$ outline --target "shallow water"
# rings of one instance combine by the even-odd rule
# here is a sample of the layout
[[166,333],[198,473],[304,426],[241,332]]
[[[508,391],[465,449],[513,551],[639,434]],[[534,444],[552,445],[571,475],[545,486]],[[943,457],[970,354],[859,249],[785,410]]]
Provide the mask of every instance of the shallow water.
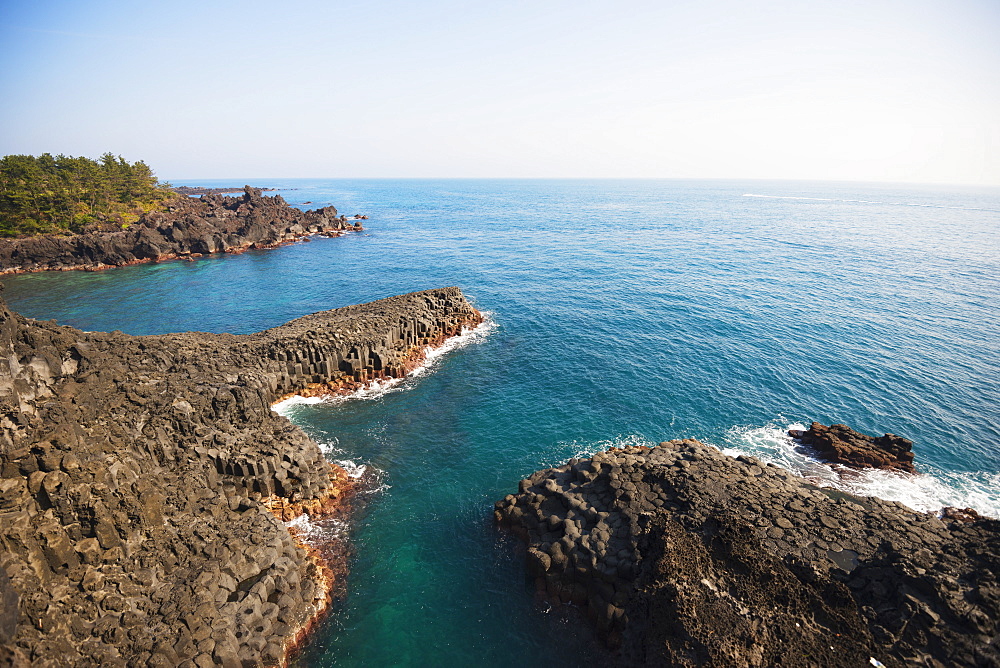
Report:
[[[370,214],[366,233],[238,255],[88,273],[36,274],[5,279],[5,298],[20,312],[93,330],[119,329],[137,334],[187,330],[251,332],[310,312],[429,287],[458,284],[494,323],[484,334],[436,360],[431,370],[357,401],[292,404],[283,410],[327,448],[331,458],[369,466],[372,491],[350,531],[355,554],[347,597],[302,659],[306,665],[518,665],[541,660],[567,666],[595,660],[589,635],[577,619],[534,601],[514,544],[491,526],[491,503],[516,490],[517,480],[536,469],[614,445],[694,436],[729,451],[748,452],[849,491],[901,500],[923,511],[955,504],[1000,517],[1000,210],[1000,190],[771,182],[625,181],[299,181],[258,183],[295,189],[280,193],[291,203],[335,204],[344,214]],[[783,430],[813,420],[845,423],[867,433],[895,432],[913,440],[920,477],[873,473],[845,480],[793,449]]]

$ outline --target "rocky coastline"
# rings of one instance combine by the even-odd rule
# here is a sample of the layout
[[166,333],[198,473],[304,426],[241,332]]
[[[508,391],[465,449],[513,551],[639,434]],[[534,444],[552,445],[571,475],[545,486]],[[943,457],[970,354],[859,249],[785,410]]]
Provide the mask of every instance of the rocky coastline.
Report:
[[480,323],[483,319],[457,288],[442,288],[314,314],[253,335],[189,333],[149,336],[89,332],[25,318],[0,306],[0,665],[73,666],[279,666],[326,606],[336,569],[298,543],[284,522],[302,512],[318,515],[337,510],[352,491],[345,473],[327,462],[316,444],[270,406],[288,394],[333,392],[380,378],[401,376],[418,363],[427,348]]
[[844,424],[823,425],[814,421],[807,430],[789,430],[788,435],[807,448],[817,458],[828,463],[855,469],[873,468],[910,473],[916,473],[911,440],[892,434],[886,434],[878,438],[859,433]]
[[82,233],[68,236],[51,234],[13,239],[0,239],[0,275],[53,270],[93,270],[174,259],[191,259],[215,253],[237,253],[252,249],[271,248],[318,234],[333,236],[364,229],[359,222],[350,222],[331,206],[305,212],[288,205],[281,196],[263,196],[260,189],[245,186],[240,197],[227,197],[220,194],[208,194],[198,198],[178,196],[167,203],[165,210],[145,213],[132,225],[96,225]]
[[[861,498],[812,484],[784,470],[748,456],[732,457],[691,439],[663,442],[656,446],[617,448],[533,474],[495,506],[495,520],[525,541],[527,549],[526,567],[539,593],[553,603],[572,604],[584,612],[615,651],[618,665],[681,666],[1000,666],[1000,521],[961,511],[944,513],[941,518],[873,497]],[[865,447],[874,440],[840,425],[830,429],[816,423],[810,436],[829,436],[830,430]],[[898,457],[902,444],[893,438],[884,439]]]
[[[198,196],[210,194],[228,194],[244,192],[246,186],[240,187],[211,187],[189,186],[176,186],[171,189],[176,193],[188,196]],[[262,192],[270,192],[278,190],[276,188],[269,188],[266,187],[258,189]]]

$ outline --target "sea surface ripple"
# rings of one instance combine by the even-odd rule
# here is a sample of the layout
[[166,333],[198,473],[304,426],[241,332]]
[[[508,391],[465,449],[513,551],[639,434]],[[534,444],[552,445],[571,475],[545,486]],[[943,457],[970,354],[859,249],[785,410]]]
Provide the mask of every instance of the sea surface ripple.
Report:
[[[750,453],[828,484],[902,501],[922,511],[955,504],[1000,517],[1000,190],[758,181],[270,180],[290,203],[308,208],[334,204],[345,214],[368,213],[368,232],[239,255],[139,266],[98,273],[49,273],[5,278],[5,298],[20,313],[89,329],[145,334],[190,330],[244,333],[271,327],[306,313],[437,286],[459,285],[491,319],[489,332],[436,360],[429,371],[353,401],[298,403],[283,410],[323,445],[331,459],[350,462],[374,482],[349,532],[354,554],[347,595],[301,660],[304,665],[525,665],[542,659],[558,667],[598,661],[601,653],[576,615],[535,602],[514,542],[491,526],[491,503],[516,489],[518,479],[539,468],[614,446],[693,436],[731,452]],[[793,448],[785,429],[812,421],[845,423],[869,434],[897,433],[913,440],[919,477],[867,474],[847,481]],[[234,182],[182,182],[191,185],[230,185]]]

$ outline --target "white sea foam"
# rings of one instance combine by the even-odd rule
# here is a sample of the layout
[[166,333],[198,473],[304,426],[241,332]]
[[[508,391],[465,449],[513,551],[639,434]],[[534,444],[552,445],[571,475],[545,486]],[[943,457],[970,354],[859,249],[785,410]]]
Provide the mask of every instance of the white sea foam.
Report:
[[639,446],[653,447],[656,443],[638,435],[630,434],[628,435],[619,435],[610,439],[595,441],[582,441],[577,440],[560,442],[553,448],[551,459],[543,463],[542,466],[557,467],[565,464],[568,459],[587,459],[598,453],[603,452],[613,447],[620,448]]
[[463,327],[461,333],[448,339],[440,346],[428,349],[423,363],[408,374],[409,378],[421,375],[436,366],[444,355],[452,351],[473,344],[483,342],[492,331],[496,329],[498,325],[492,317],[492,312],[482,311],[484,321],[473,329]]
[[362,463],[344,456],[351,453],[340,447],[339,440],[335,437],[331,440],[318,440],[317,442],[321,450],[328,460],[333,462],[344,470],[350,478],[363,483],[357,488],[360,493],[373,493],[383,491],[390,488],[384,481],[385,476],[383,471],[366,463]]
[[359,464],[350,460],[334,460],[334,463],[341,467],[351,479],[358,479],[365,475],[368,469],[368,466],[364,464]]
[[405,379],[401,378],[387,378],[372,380],[359,389],[345,394],[328,396],[323,398],[324,403],[340,403],[351,400],[372,400],[380,398],[395,391],[399,391],[404,388],[399,387]]
[[916,510],[925,512],[936,511],[947,506],[970,507],[985,515],[1000,518],[1000,473],[983,471],[961,473],[942,471],[926,466],[918,466],[920,473],[910,474],[871,469],[859,471],[828,465],[806,455],[787,434],[788,429],[806,429],[805,425],[792,424],[782,427],[773,424],[761,427],[735,427],[729,430],[721,451],[732,456],[748,454],[791,471],[819,486],[835,488],[859,496],[874,496],[887,500],[896,501]]
[[290,521],[284,523],[287,528],[295,529],[302,540],[308,543],[320,543],[343,537],[349,528],[347,523],[340,520],[328,518],[315,522],[305,513]]
[[282,415],[286,415],[298,406],[320,403],[324,400],[319,397],[303,397],[295,395],[272,405],[272,410]]
[[336,404],[354,400],[375,400],[392,393],[407,389],[406,380],[420,376],[435,368],[440,362],[441,358],[449,352],[476,343],[482,342],[498,325],[492,317],[492,313],[483,311],[484,321],[474,328],[463,327],[461,333],[448,339],[440,346],[426,349],[424,361],[403,378],[376,379],[367,383],[361,388],[349,393],[319,397],[304,397],[294,396],[273,405],[272,410],[286,417],[290,417],[298,406],[322,403]]

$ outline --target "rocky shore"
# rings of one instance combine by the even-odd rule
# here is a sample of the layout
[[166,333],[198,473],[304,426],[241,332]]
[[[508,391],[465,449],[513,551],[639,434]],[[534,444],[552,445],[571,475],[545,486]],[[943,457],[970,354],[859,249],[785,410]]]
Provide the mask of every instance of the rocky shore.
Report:
[[326,605],[330,571],[298,544],[282,522],[301,512],[324,513],[348,492],[345,474],[328,463],[314,442],[270,407],[287,394],[336,391],[382,377],[399,376],[419,362],[426,348],[483,320],[458,289],[446,287],[314,314],[263,332],[243,336],[196,333],[148,336],[88,332],[24,318],[0,305],[0,665],[77,666],[248,666],[281,664],[292,645]]
[[911,473],[917,472],[913,463],[912,441],[893,434],[886,434],[878,438],[859,433],[843,424],[835,424],[828,426],[813,422],[808,430],[790,430],[787,434],[807,448],[816,457],[826,462],[855,469],[874,468]]
[[695,440],[676,440],[653,446],[615,449],[539,472],[520,482],[519,490],[496,504],[495,519],[527,542],[527,567],[539,591],[551,601],[580,607],[614,649],[620,665],[693,666],[1000,666],[1000,522],[960,512],[937,518],[892,502],[816,487],[788,472],[746,456],[733,458]]
[[[228,194],[241,192],[245,191],[245,187],[211,187],[189,186],[178,186],[171,189],[176,193],[188,196],[198,196],[210,194]],[[268,192],[278,190],[275,188],[265,188],[258,188],[263,192]]]
[[361,223],[350,223],[331,206],[305,212],[290,206],[279,196],[262,196],[260,189],[245,186],[241,197],[228,197],[218,194],[209,194],[196,199],[180,195],[169,202],[165,210],[143,214],[138,221],[124,228],[112,225],[97,226],[83,233],[69,236],[45,235],[15,239],[0,239],[0,274],[53,270],[94,270],[180,258],[194,258],[213,253],[240,252],[256,248],[271,248],[315,234],[337,235],[347,231],[362,231]]

